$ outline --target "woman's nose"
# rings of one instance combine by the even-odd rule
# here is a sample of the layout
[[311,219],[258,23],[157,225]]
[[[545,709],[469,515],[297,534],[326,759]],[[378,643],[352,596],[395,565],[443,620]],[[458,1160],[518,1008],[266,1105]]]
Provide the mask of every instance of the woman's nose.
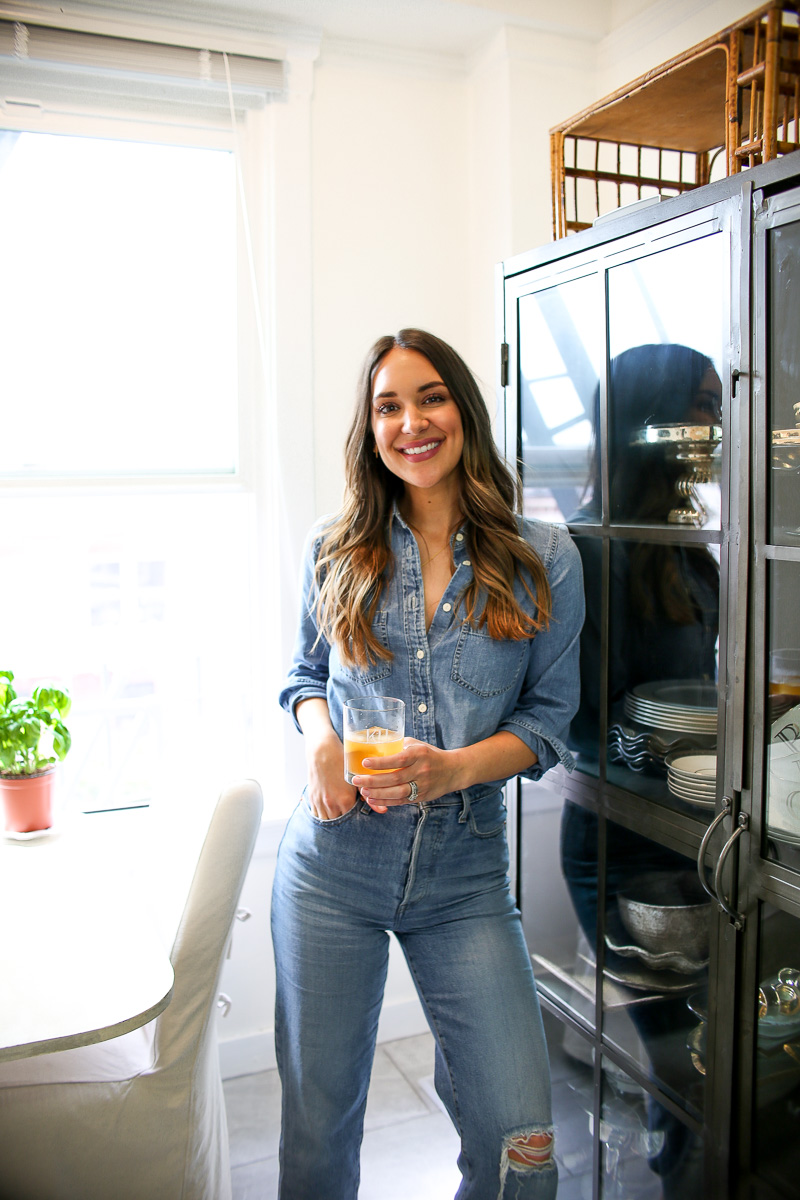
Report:
[[427,428],[429,422],[427,416],[422,412],[414,408],[408,408],[404,415],[404,432],[413,433],[419,432]]

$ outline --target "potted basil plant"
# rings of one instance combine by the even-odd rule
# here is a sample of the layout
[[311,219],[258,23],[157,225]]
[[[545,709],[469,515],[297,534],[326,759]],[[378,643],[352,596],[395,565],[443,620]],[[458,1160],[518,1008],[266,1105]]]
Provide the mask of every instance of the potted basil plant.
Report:
[[6,832],[11,835],[32,833],[51,828],[53,819],[54,772],[58,762],[64,759],[71,745],[71,737],[62,720],[69,712],[72,703],[67,693],[53,687],[36,687],[30,699],[19,699],[13,687],[13,672],[0,669],[0,797],[4,807]]

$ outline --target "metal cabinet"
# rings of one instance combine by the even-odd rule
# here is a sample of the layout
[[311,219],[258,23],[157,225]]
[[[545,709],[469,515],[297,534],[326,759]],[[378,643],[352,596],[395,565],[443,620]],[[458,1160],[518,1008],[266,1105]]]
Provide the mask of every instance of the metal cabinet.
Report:
[[500,438],[522,474],[526,515],[567,523],[582,556],[588,612],[581,643],[581,707],[569,733],[576,771],[553,770],[540,783],[518,782],[510,788],[517,890],[550,1038],[563,1197],[794,1198],[800,1174],[800,829],[800,156],[795,154],[510,260],[498,272],[502,414]]

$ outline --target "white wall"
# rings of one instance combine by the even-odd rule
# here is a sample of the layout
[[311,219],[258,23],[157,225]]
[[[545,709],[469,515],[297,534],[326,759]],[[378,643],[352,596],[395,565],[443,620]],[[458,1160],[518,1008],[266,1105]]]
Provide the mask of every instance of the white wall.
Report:
[[[296,482],[295,495],[280,520],[282,575],[287,580],[278,652],[287,661],[295,606],[294,582],[303,530],[315,516],[338,506],[342,484],[342,450],[359,363],[375,337],[410,323],[427,327],[455,344],[478,373],[491,405],[497,353],[494,325],[494,267],[498,261],[548,241],[551,237],[549,128],[607,93],[749,12],[753,1],[711,0],[612,0],[609,21],[573,21],[574,34],[553,34],[544,4],[542,31],[514,25],[498,29],[468,57],[400,52],[389,46],[358,49],[324,41],[318,59],[313,45],[292,62],[290,101],[271,112],[275,150],[272,326],[276,414],[266,414],[260,437],[270,437],[273,418],[287,438],[286,477]],[[281,821],[266,820],[242,897],[253,917],[236,928],[233,951],[221,984],[233,1003],[229,1016],[219,1020],[223,1069],[231,1075],[271,1065],[274,986],[268,923],[269,897]],[[400,1036],[423,1028],[422,1014],[403,960],[392,954],[381,1037]],[[289,764],[287,791],[299,794],[303,775],[302,745],[287,718],[274,712],[284,731]],[[263,781],[267,813],[287,802]],[[130,0],[130,19],[143,20]],[[122,0],[112,0],[118,17]],[[526,2],[519,14],[534,12]]]
[[315,482],[318,511],[337,509],[342,491],[342,449],[361,361],[377,337],[408,325],[432,329],[467,353],[468,314],[466,249],[469,207],[464,71],[453,68],[433,69],[424,62],[398,61],[389,54],[365,57],[324,50],[315,71],[312,124],[313,188],[313,262]]
[[643,4],[636,0],[615,0],[612,9],[612,29],[598,45],[597,98],[607,95],[656,66],[711,36],[747,15],[759,6],[751,0],[659,0],[655,3]]

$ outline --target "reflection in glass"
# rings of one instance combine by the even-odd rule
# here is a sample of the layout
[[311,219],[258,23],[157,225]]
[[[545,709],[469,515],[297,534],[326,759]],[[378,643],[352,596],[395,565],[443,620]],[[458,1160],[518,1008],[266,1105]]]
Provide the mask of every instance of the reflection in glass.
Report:
[[[699,1119],[703,1109],[703,1076],[694,1057],[690,1037],[698,1022],[695,1010],[705,1004],[711,905],[700,884],[693,861],[613,822],[608,823],[604,902],[598,912],[600,881],[598,857],[598,817],[568,800],[562,809],[561,854],[563,876],[587,945],[596,945],[597,918],[602,916],[603,958],[603,1032],[605,1040],[622,1052],[671,1099]],[[635,1104],[645,1112],[644,1129],[661,1133],[652,1143],[642,1141],[634,1157],[644,1158],[663,1185],[665,1195],[678,1195],[699,1186],[699,1154],[693,1135],[654,1098],[640,1095]],[[617,1080],[613,1077],[609,1095],[618,1096]],[[698,1189],[687,1194],[701,1196]]]
[[[607,779],[650,799],[686,811],[713,810],[716,796],[717,662],[719,623],[719,572],[717,560],[706,545],[681,545],[613,540],[609,543]],[[602,545],[600,539],[577,536],[576,543],[583,562],[588,614],[581,636],[581,704],[570,730],[570,742],[582,771],[598,758],[600,726],[601,613]]]
[[800,715],[800,631],[797,620],[797,592],[800,581],[800,564],[779,561],[771,563],[768,577],[770,602],[767,719],[766,726],[766,824],[771,853],[800,868]]
[[[571,901],[568,885],[558,870],[563,800],[545,780],[537,783],[527,782],[522,783],[520,896],[524,934],[529,947],[539,990],[568,1011],[583,1024],[591,1028],[595,1025],[595,955],[596,933],[593,926],[587,934]],[[592,843],[586,854],[597,862],[596,820],[586,832]]]
[[609,301],[609,352],[612,357],[641,344],[668,343],[689,345],[710,358],[719,370],[721,350],[725,342],[723,316],[727,308],[728,285],[726,264],[724,258],[727,244],[723,234],[699,239],[611,268],[608,273]]
[[526,515],[549,520],[563,520],[578,507],[585,492],[588,452],[592,437],[591,417],[594,397],[604,360],[604,321],[598,277],[592,275],[524,296],[519,301],[520,410],[522,471]]
[[702,1142],[695,1134],[664,1109],[656,1105],[650,1096],[609,1059],[604,1059],[600,1132],[602,1164],[600,1194],[603,1200],[674,1200],[701,1200],[705,1194],[702,1187]]
[[593,1104],[593,1050],[590,1042],[574,1029],[543,1010],[543,1017],[553,1079],[552,1094],[553,1120],[557,1131],[555,1150],[559,1173],[559,1195],[591,1197],[593,1190],[593,1121],[591,1116]]
[[721,438],[721,381],[710,359],[687,346],[671,344],[634,346],[611,361],[609,375],[609,479],[611,520],[650,524],[719,525],[719,486],[711,483],[716,461],[714,455]]
[[755,1167],[758,1175],[771,1183],[781,1195],[796,1195],[800,1175],[800,1144],[797,1133],[800,1110],[800,924],[797,919],[768,905],[762,905],[760,926],[759,981],[757,995],[753,997],[756,1034],[754,1072]]
[[772,464],[770,498],[771,539],[778,544],[797,545],[800,538],[800,394],[797,371],[798,314],[800,310],[800,223],[793,222],[769,231],[771,290],[769,342],[769,426],[772,432]]

